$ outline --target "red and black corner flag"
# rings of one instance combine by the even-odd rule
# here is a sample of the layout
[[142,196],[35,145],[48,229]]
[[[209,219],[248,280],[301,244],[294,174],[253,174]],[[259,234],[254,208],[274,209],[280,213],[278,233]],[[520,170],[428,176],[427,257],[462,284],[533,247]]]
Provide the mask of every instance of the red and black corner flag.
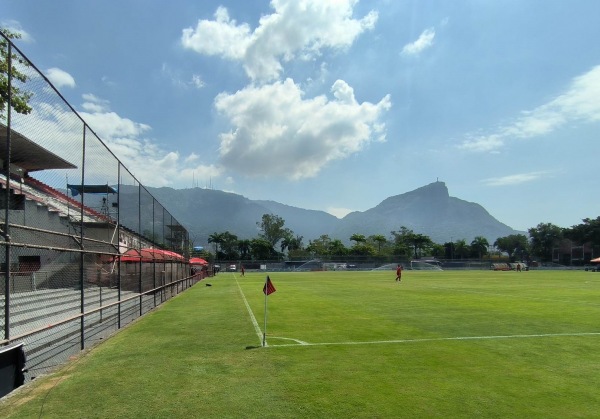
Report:
[[263,292],[265,295],[265,299],[264,322],[263,341],[262,343],[263,347],[267,346],[266,338],[267,324],[267,305],[268,295],[269,295],[276,291],[276,289],[273,284],[269,276],[267,276],[263,288]]
[[267,276],[265,284],[263,288],[263,293],[267,296],[276,291],[276,289],[271,281],[269,276]]

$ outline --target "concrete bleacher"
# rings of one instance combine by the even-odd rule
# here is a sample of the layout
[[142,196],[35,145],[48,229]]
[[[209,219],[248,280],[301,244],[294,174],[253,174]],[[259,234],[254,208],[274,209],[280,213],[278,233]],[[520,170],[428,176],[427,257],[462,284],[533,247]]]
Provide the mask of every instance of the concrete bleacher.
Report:
[[[71,289],[44,289],[35,291],[11,293],[10,304],[10,333],[15,339],[22,335],[27,354],[27,365],[34,365],[35,369],[26,373],[28,380],[54,367],[58,359],[79,352],[81,343],[81,290]],[[140,293],[120,291],[120,307],[116,304],[119,300],[119,290],[110,288],[92,287],[84,290],[83,310],[86,312],[84,333],[86,342],[97,341],[117,331],[118,323],[126,324],[139,317],[140,303]],[[144,296],[145,305],[144,312],[155,306],[149,300],[152,296]],[[0,310],[4,311],[4,298],[0,302]]]
[[84,215],[95,217],[90,220],[99,221],[97,220],[110,221],[109,217],[87,206],[82,206],[81,202],[80,202],[34,178],[30,177],[24,178],[25,184],[33,189],[43,193],[46,197],[50,197],[54,198],[54,203],[59,203],[59,208],[55,209],[60,212],[62,207],[64,213],[64,205],[70,206],[80,211],[83,207]]
[[[18,335],[38,326],[50,325],[79,314],[81,310],[81,291],[74,289],[44,289],[36,291],[23,293],[12,293],[10,301],[10,312],[11,334]],[[109,288],[95,288],[84,289],[84,310],[91,309],[105,305],[118,301],[118,290]],[[121,297],[126,298],[140,294],[121,291]],[[3,301],[0,305],[0,309],[4,310]]]

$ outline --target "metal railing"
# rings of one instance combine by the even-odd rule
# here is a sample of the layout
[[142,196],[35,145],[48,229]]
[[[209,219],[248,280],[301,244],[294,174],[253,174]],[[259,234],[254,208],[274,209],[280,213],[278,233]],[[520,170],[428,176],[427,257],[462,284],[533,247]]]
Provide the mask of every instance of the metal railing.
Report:
[[[115,155],[42,73],[4,34],[0,32],[0,215],[0,277],[4,285],[0,290],[0,345],[23,341],[27,357],[27,378],[32,378],[60,364],[73,354],[104,338],[195,283],[200,276],[190,274],[188,260],[189,235],[186,229],[156,200]],[[173,257],[149,261],[121,256],[129,249],[163,249],[174,253]]]

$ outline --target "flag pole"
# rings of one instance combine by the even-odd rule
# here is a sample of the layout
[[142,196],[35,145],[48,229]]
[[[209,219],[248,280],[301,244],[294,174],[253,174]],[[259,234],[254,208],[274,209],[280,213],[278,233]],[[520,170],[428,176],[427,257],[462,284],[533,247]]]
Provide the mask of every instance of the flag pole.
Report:
[[267,275],[263,289],[263,293],[265,294],[265,298],[264,319],[264,325],[263,340],[262,345],[263,347],[267,346],[266,340],[267,322],[267,303],[268,295],[276,291],[276,290],[271,281],[269,276]]
[[267,289],[268,279],[268,275],[265,280],[265,284],[264,288],[265,292],[264,291],[265,297],[264,316],[264,320],[263,339],[262,346],[265,347],[266,345],[266,340],[267,320],[267,302],[268,294]]

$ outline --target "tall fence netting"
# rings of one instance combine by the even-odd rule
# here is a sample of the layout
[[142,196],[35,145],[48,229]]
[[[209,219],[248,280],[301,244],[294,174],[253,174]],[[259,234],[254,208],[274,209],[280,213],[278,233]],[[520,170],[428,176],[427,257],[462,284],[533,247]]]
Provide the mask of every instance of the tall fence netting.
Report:
[[[0,341],[3,347],[23,342],[27,358],[27,380],[37,376],[64,362],[72,355],[104,338],[195,283],[200,277],[189,275],[189,233],[151,194],[113,153],[80,114],[76,112],[44,76],[5,35],[0,33],[2,59],[0,70],[2,97],[0,120],[0,204],[0,273],[3,285],[0,290]],[[23,114],[18,101],[23,97],[30,110]]]

